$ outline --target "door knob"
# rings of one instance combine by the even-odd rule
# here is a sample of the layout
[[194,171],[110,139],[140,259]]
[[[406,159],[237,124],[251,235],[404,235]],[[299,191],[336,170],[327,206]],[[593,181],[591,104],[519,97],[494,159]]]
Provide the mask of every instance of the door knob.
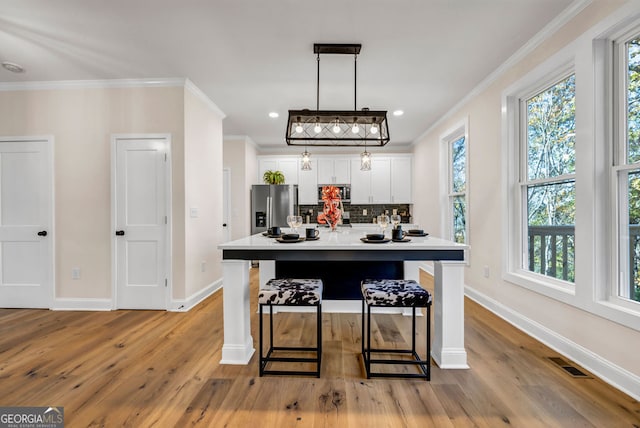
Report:
[[222,227],[223,225],[223,227],[227,227],[227,223],[223,223]]
[[117,236],[123,236],[125,235],[125,231],[123,230],[118,230],[120,231],[116,231],[115,234]]
[[41,231],[36,234],[39,236],[46,237],[47,235],[47,231]]

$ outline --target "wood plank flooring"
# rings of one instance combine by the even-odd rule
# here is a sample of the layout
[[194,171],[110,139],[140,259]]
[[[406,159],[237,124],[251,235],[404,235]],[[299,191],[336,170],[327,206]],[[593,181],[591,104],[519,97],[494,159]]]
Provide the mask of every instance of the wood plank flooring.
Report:
[[[222,342],[222,292],[218,292],[187,314],[154,311],[58,312],[42,310],[0,310],[0,406],[64,406],[66,427],[190,427],[420,427],[640,427],[640,403],[595,378],[574,379],[547,358],[559,355],[469,300],[465,300],[466,343],[471,370],[442,370],[432,365],[432,380],[382,379],[365,380],[360,355],[360,314],[323,314],[324,353],[321,378],[293,377],[258,377],[256,355],[248,366],[219,365]],[[410,337],[410,318],[397,315],[377,315],[372,336],[381,346],[402,347]],[[314,314],[280,313],[276,315],[277,340],[301,340],[310,344],[314,339]],[[253,314],[252,333],[257,347],[257,269],[251,272]],[[424,322],[418,322],[418,340],[424,350]],[[430,277],[422,276],[423,285],[429,283]]]

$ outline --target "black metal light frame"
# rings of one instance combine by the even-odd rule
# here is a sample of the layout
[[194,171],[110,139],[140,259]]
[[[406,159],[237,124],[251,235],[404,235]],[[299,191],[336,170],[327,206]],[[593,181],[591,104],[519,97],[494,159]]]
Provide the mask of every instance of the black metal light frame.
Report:
[[[317,56],[317,96],[316,109],[289,110],[287,126],[285,138],[288,145],[295,146],[383,146],[390,141],[386,111],[371,111],[367,107],[357,111],[357,56],[360,52],[361,44],[314,44],[314,52]],[[349,54],[354,55],[354,110],[319,110],[319,92],[320,54]]]

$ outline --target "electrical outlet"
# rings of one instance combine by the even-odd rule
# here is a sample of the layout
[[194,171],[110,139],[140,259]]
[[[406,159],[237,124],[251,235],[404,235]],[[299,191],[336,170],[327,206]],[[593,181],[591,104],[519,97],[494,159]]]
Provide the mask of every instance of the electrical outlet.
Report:
[[79,268],[75,267],[77,268],[72,268],[71,277],[72,280],[76,280],[80,279],[81,273],[81,272],[80,268]]
[[201,272],[205,272],[206,270],[206,261],[201,261]]
[[363,209],[362,214],[364,216],[368,215],[367,214],[367,209]]
[[483,275],[485,278],[489,278],[490,274],[490,269],[488,265],[485,265],[483,269]]

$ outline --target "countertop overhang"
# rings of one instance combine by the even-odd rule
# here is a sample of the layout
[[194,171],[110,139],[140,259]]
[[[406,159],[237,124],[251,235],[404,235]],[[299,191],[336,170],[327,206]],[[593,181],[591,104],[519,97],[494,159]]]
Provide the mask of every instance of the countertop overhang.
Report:
[[224,260],[286,260],[293,261],[316,260],[365,260],[372,261],[379,260],[392,261],[423,260],[464,261],[466,245],[456,243],[433,237],[410,237],[411,242],[366,243],[359,240],[367,234],[380,231],[373,228],[369,230],[344,228],[337,231],[320,230],[319,240],[290,243],[282,243],[262,235],[258,234],[221,244],[217,247],[222,250]]

